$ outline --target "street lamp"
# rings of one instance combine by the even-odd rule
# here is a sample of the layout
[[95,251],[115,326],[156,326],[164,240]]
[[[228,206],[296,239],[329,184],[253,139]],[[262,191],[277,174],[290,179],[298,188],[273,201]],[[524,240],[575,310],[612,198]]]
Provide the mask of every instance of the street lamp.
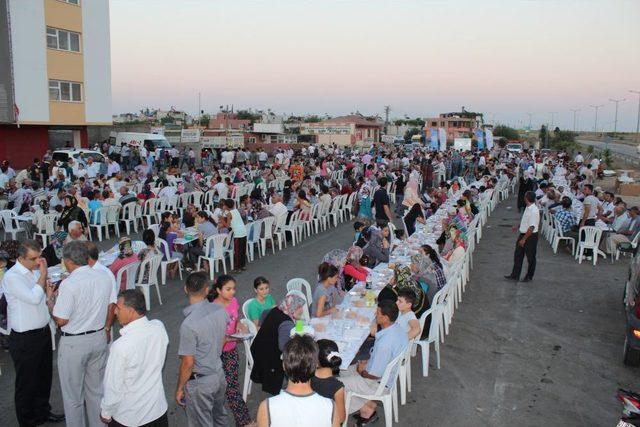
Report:
[[640,91],[630,90],[628,92],[633,93],[639,95],[638,112],[636,130],[636,142],[640,144]]
[[576,113],[580,112],[582,110],[578,109],[571,109],[569,110],[573,112],[573,131],[575,134],[576,130]]
[[549,113],[551,116],[551,123],[550,127],[553,128],[554,124],[555,115],[559,113],[557,112],[551,112]]
[[591,105],[589,106],[595,109],[595,114],[594,129],[594,133],[597,134],[597,123],[598,113],[598,109],[604,106],[603,104],[599,105]]
[[625,99],[610,99],[610,101],[615,103],[616,107],[615,108],[615,115],[614,124],[613,137],[615,138],[616,133],[617,129],[617,124],[618,106],[619,102],[625,101]]

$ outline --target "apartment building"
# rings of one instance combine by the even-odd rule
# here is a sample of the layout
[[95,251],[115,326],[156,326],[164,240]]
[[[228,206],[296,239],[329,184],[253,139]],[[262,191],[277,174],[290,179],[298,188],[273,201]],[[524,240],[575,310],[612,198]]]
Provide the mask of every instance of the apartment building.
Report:
[[301,126],[301,134],[306,135],[315,135],[317,144],[326,146],[334,144],[345,147],[348,146],[370,146],[379,141],[383,124],[376,121],[368,120],[364,117],[358,114],[351,114],[353,115],[342,116],[326,120],[316,123],[306,123]]
[[25,166],[48,149],[63,146],[84,147],[88,145],[87,126],[112,125],[111,98],[109,0],[0,0],[0,159],[9,159],[15,167]]

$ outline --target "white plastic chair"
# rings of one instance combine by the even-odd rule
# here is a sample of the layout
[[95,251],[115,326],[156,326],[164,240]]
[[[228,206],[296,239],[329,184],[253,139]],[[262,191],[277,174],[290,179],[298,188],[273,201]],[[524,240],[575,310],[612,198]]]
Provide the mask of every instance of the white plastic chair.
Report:
[[0,219],[3,225],[5,236],[8,234],[11,234],[13,240],[16,240],[16,237],[19,232],[24,232],[24,233],[28,232],[21,226],[19,224],[16,213],[12,210],[7,209],[0,211]]
[[216,234],[207,238],[204,245],[204,252],[205,254],[198,257],[197,268],[199,271],[201,268],[201,261],[204,260],[208,262],[209,266],[210,279],[213,281],[219,260],[222,262],[224,272],[226,273],[226,267],[224,255],[224,245],[227,238],[227,234]]
[[89,225],[90,231],[92,228],[96,230],[99,241],[102,241],[103,229],[107,238],[109,237],[107,218],[108,212],[110,207],[108,206],[101,207],[95,212]]
[[267,247],[266,248],[267,241],[271,241],[272,250],[275,255],[274,230],[274,226],[276,218],[272,216],[263,219],[264,229],[264,236],[260,238],[260,246],[261,256],[265,256]]
[[242,323],[254,337],[243,341],[245,353],[245,369],[243,385],[243,393],[242,391],[243,398],[246,402],[247,397],[251,390],[252,381],[251,381],[250,377],[254,362],[250,347],[257,333],[257,329],[254,323],[247,319],[240,319]]
[[159,236],[160,224],[152,224],[147,228],[153,231],[156,238],[160,237]]
[[[248,225],[247,230],[247,241],[246,248],[249,260],[252,262],[254,261],[255,249],[255,245],[260,245],[260,238],[263,220],[257,220]],[[258,252],[259,254],[260,250],[259,248]]]
[[56,228],[56,224],[59,217],[59,213],[49,213],[47,214],[43,214],[40,220],[38,226],[40,232],[35,234],[41,237],[43,242],[43,248],[48,244],[48,238],[55,232]]
[[249,299],[243,303],[242,307],[242,311],[244,318],[249,320],[248,312],[248,308],[251,302],[255,300],[255,298],[251,298]]
[[168,243],[163,238],[156,237],[156,242],[160,244],[159,248],[164,255],[167,260],[162,260],[161,265],[161,281],[162,285],[166,285],[166,277],[167,269],[168,265],[177,263],[178,267],[179,276],[181,280],[183,276],[182,271],[183,270],[182,265],[181,258],[177,257],[171,258]]
[[585,249],[591,249],[592,253],[593,265],[596,265],[598,256],[601,255],[606,258],[606,256],[602,251],[598,249],[602,233],[602,229],[594,226],[584,226],[579,229],[579,238],[577,250],[575,256],[575,257],[581,265]]
[[552,248],[554,253],[557,253],[558,248],[560,241],[568,241],[571,245],[571,254],[573,255],[575,252],[575,239],[572,237],[564,236],[564,231],[563,233],[562,227],[555,217],[552,217],[553,226],[555,230],[552,241]]
[[299,291],[303,292],[303,288],[306,296],[307,303],[310,305],[312,301],[313,297],[312,291],[309,282],[302,278],[293,278],[287,282],[286,287],[287,291],[289,292],[293,290]]
[[287,246],[286,240],[286,236],[284,230],[286,225],[287,215],[283,214],[278,217],[276,217],[276,221],[275,226],[273,232],[273,236],[277,237],[278,240],[279,250],[282,250],[282,245]]
[[126,285],[125,290],[134,289],[136,285],[136,280],[138,268],[140,267],[140,261],[135,261],[121,268],[117,271],[116,278],[116,283],[119,290],[122,280],[123,276],[126,272]]
[[[404,349],[400,354],[393,359],[387,366],[379,382],[378,388],[374,394],[366,394],[347,391],[345,398],[345,406],[346,414],[350,414],[350,402],[353,397],[359,397],[366,400],[370,400],[381,401],[383,406],[385,418],[385,427],[392,427],[392,413],[395,419],[395,422],[399,422],[398,417],[398,406],[396,388],[397,381],[400,369],[399,368],[402,361],[406,354]],[[392,378],[392,388],[385,387],[390,381]],[[348,418],[343,422],[343,427],[347,426]]]
[[296,246],[296,240],[298,236],[299,230],[298,219],[299,221],[300,211],[298,210],[291,215],[287,224],[286,223],[282,229],[285,236],[286,241],[286,233],[288,232],[291,234],[292,246]]
[[[230,270],[234,270],[234,234],[232,230],[227,236],[224,247],[224,256],[227,257],[228,255],[230,266]],[[225,273],[226,275],[226,271],[225,269]]]
[[[142,261],[138,274],[138,279],[136,282],[136,287],[140,287],[144,295],[147,311],[150,311],[150,289],[152,285],[156,287],[159,303],[162,304],[158,281],[158,271],[160,267],[162,259],[162,255],[154,255]],[[144,272],[148,270],[148,280],[144,282]]]
[[[428,316],[431,316],[431,321],[428,336],[423,340],[418,336],[414,341],[412,351],[414,355],[418,347],[421,347],[423,377],[428,377],[430,345],[433,344],[436,355],[436,365],[439,370],[440,368],[440,344],[439,340],[440,322],[442,322],[442,313],[443,307],[437,302],[439,298],[434,297],[434,302],[430,309],[423,313],[420,319],[419,319],[421,331],[423,331]],[[407,378],[408,384],[408,390],[411,391],[411,379],[410,364]]]
[[122,217],[120,221],[124,223],[127,235],[131,235],[131,227],[137,234],[138,230],[138,225],[137,227],[138,219],[136,209],[138,205],[135,203],[128,203],[123,207],[122,212]]

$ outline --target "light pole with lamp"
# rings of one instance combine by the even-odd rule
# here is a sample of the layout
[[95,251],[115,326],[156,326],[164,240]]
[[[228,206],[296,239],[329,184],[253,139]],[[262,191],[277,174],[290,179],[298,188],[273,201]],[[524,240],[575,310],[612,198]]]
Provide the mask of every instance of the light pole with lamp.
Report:
[[639,95],[638,112],[637,118],[636,133],[636,142],[640,144],[640,91],[633,90],[629,90],[630,93],[633,93]]
[[615,108],[615,113],[614,124],[613,137],[615,138],[617,130],[617,124],[618,106],[619,102],[625,101],[625,99],[610,99],[610,101],[615,103],[616,107]]
[[594,134],[597,134],[597,123],[598,113],[598,109],[604,106],[603,104],[599,105],[591,105],[589,106],[595,109],[595,113],[594,130]]
[[580,112],[582,110],[580,109],[571,109],[569,110],[573,112],[573,131],[575,134],[576,130],[576,113]]

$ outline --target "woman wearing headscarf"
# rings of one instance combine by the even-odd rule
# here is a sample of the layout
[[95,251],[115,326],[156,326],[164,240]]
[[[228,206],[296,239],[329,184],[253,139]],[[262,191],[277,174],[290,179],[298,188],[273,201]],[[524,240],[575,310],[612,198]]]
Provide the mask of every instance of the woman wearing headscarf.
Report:
[[389,263],[389,253],[390,251],[388,242],[383,239],[381,231],[374,227],[369,227],[367,235],[370,233],[367,243],[363,248],[363,252],[367,257],[369,261],[368,267],[373,267],[380,263]]
[[[133,252],[131,239],[128,237],[123,237],[119,240],[118,251],[118,255],[114,262],[108,267],[115,276],[117,276],[119,270],[130,264],[138,261],[138,256]],[[121,283],[117,284],[117,285],[121,291],[126,289],[127,278],[125,272],[121,279]]]
[[398,290],[411,290],[415,295],[415,301],[412,306],[412,310],[418,319],[428,307],[428,304],[423,290],[416,280],[413,279],[411,268],[405,265],[397,265],[394,269],[394,276],[391,282],[381,290],[378,296],[378,301],[387,300],[397,301]]
[[412,262],[410,267],[413,273],[414,279],[418,281],[422,288],[426,293],[428,302],[432,301],[435,294],[446,285],[446,278],[442,264],[436,251],[430,245],[424,245],[421,251],[411,257]]
[[295,327],[295,321],[301,318],[306,301],[301,296],[288,294],[279,305],[263,313],[260,323],[260,328],[251,346],[251,352],[254,359],[254,364],[251,374],[251,381],[262,384],[263,391],[275,395],[279,393],[283,385],[284,375],[281,357],[284,346],[290,339],[290,331]]
[[412,208],[414,204],[418,204],[423,207],[424,205],[418,193],[418,180],[410,179],[407,183],[404,190],[404,196],[402,204],[408,209]]
[[68,231],[68,226],[72,221],[76,221],[80,222],[83,226],[86,231],[88,228],[88,224],[85,212],[78,206],[78,202],[76,198],[71,195],[66,195],[64,201],[65,204],[58,221],[58,225],[63,231]]
[[357,217],[364,218],[373,219],[371,201],[371,195],[370,197],[371,189],[367,183],[363,183],[358,193],[359,204],[359,208],[358,212]]
[[351,246],[347,253],[345,265],[343,269],[343,273],[345,290],[349,291],[357,281],[366,281],[368,274],[368,270],[360,264],[364,254],[363,249],[357,246]]

